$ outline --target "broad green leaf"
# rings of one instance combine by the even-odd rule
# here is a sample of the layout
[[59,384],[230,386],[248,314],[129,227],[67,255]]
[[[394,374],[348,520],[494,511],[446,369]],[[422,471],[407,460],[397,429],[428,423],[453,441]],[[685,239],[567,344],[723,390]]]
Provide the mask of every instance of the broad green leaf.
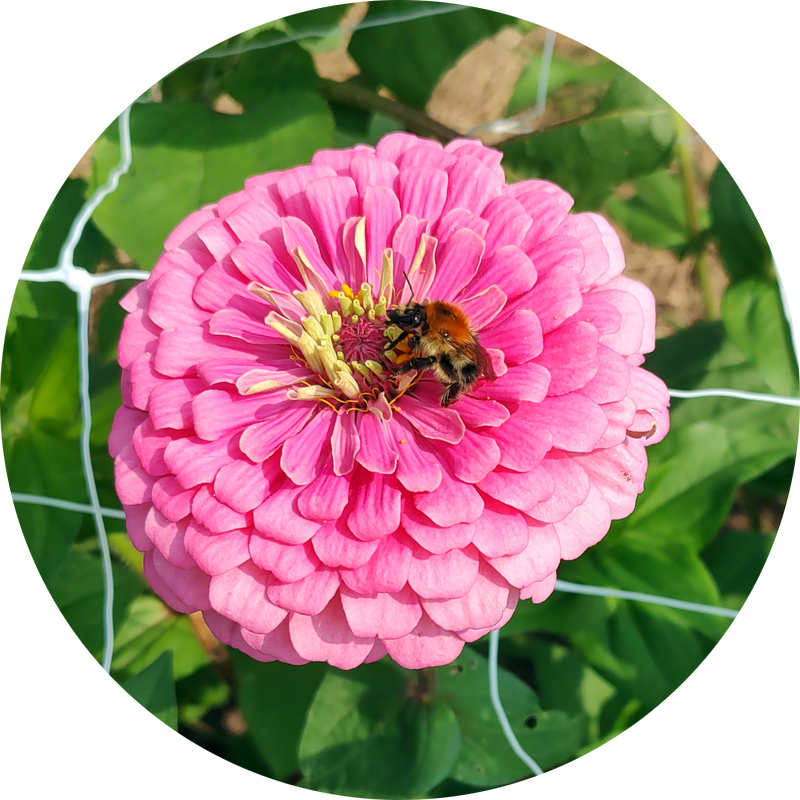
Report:
[[165,652],[143,670],[125,681],[121,685],[126,692],[156,717],[173,729],[177,731],[177,708],[175,692],[175,685],[172,673],[172,657],[170,652]]
[[[85,180],[68,178],[64,183],[51,204],[36,234],[23,266],[24,270],[34,270],[50,268],[57,265],[60,250],[67,237],[70,228],[88,195]],[[75,250],[74,263],[93,272],[102,258],[113,258],[113,251],[93,223],[89,221]]]
[[501,636],[511,636],[518,633],[538,631],[543,632],[560,633],[568,636],[576,630],[597,624],[606,619],[613,609],[613,605],[605,598],[584,596],[559,592],[555,592],[542,603],[520,602],[512,617],[500,631]]
[[[550,65],[548,78],[547,93],[549,97],[565,86],[572,83],[606,85],[612,81],[619,68],[615,63],[603,58],[596,64],[588,65],[575,63],[553,55]],[[541,53],[536,53],[529,60],[518,79],[506,110],[507,114],[512,115],[536,105],[542,61]]]
[[314,697],[300,743],[300,764],[305,776],[304,785],[319,791],[366,797],[413,798],[433,788],[447,776],[458,756],[461,737],[454,710],[438,696],[425,700],[416,700],[409,690],[409,681],[414,681],[414,675],[384,662],[377,662],[350,672],[328,672]]
[[[363,74],[391,90],[398,99],[420,109],[425,105],[442,76],[469,48],[492,35],[502,27],[513,23],[514,19],[498,13],[477,8],[464,7],[456,11],[418,18],[383,26],[361,28],[352,35],[348,49]],[[368,24],[383,18],[405,15],[416,10],[445,9],[446,5],[408,0],[384,0],[370,4],[364,22]]]
[[580,652],[605,679],[615,686],[620,687],[642,702],[647,710],[654,708],[679,686],[699,665],[711,649],[710,642],[692,631],[635,604],[622,602],[617,612],[603,625],[594,630],[577,632],[572,641]]
[[524,177],[538,177],[554,181],[573,195],[578,208],[597,208],[617,185],[653,172],[670,162],[675,134],[671,109],[658,95],[629,73],[621,71],[596,109],[588,115],[566,122],[516,141],[503,148],[509,165],[514,172]]
[[239,688],[240,705],[248,725],[254,744],[277,778],[283,780],[298,771],[298,746],[307,711],[327,669],[327,665],[313,662],[302,666],[294,666],[277,662],[261,663],[235,650],[230,650]]
[[[618,528],[613,530],[597,545],[593,547],[578,560],[569,564],[561,573],[564,578],[574,582],[633,591],[713,606],[722,606],[722,601],[714,579],[702,559],[680,538],[667,533],[658,538],[649,531],[639,534],[635,524],[625,533],[620,534]],[[729,619],[696,612],[684,611],[648,603],[647,610],[652,616],[666,619],[678,625],[697,630],[712,638],[719,639],[730,624]]]
[[760,574],[775,538],[775,534],[765,534],[755,531],[725,531],[702,551],[702,556],[715,578],[723,595],[731,602],[743,602],[752,590]]
[[709,188],[709,201],[713,230],[718,242],[719,251],[726,270],[734,282],[752,277],[771,278],[775,274],[769,247],[757,219],[738,186],[721,162],[713,175]]
[[220,79],[219,88],[244,105],[245,109],[249,109],[274,94],[296,93],[300,91],[316,89],[320,83],[311,55],[296,42],[286,41],[286,35],[276,30],[265,30],[249,40],[248,47],[259,47],[230,58],[230,67]]
[[290,32],[299,37],[299,44],[311,53],[324,52],[342,47],[346,44],[343,33],[339,33],[341,20],[353,4],[339,4],[310,10],[285,17],[282,22]]
[[219,671],[210,666],[205,666],[182,679],[176,680],[176,692],[178,703],[178,713],[180,725],[197,725],[210,711],[226,704],[230,699],[230,688],[220,675]]
[[5,451],[10,486],[12,491],[39,495],[76,502],[87,502],[78,442],[53,436],[34,428]]
[[748,359],[762,376],[772,392],[783,395],[796,395],[798,391],[797,364],[792,354],[792,345],[779,290],[775,282],[761,279],[747,279],[733,285],[725,292],[722,305],[722,316],[729,338]]
[[[634,192],[633,198],[623,200],[613,195],[605,201],[604,210],[629,233],[633,239],[654,248],[673,248],[683,246],[690,237],[684,195],[679,178],[668,170],[662,170],[633,180],[630,185]],[[701,217],[700,225],[705,228],[706,220]]]
[[[329,145],[333,129],[333,120],[327,105],[314,95],[285,94],[271,97],[241,115],[223,115],[208,111],[201,103],[136,105],[132,114],[133,169],[120,180],[119,188],[95,211],[95,221],[104,233],[138,263],[147,268],[154,264],[170,231],[191,212],[228,194],[241,189],[246,178],[252,175],[308,163],[314,152]],[[100,182],[119,159],[117,128],[115,124],[103,134],[95,149],[95,180]]]
[[[461,749],[449,777],[472,786],[489,787],[503,785],[531,776],[530,771],[512,750],[503,733],[490,699],[487,660],[473,649],[465,648],[460,657],[451,664],[437,669],[437,696],[448,703],[454,711],[461,730]],[[543,710],[537,696],[529,686],[508,671],[500,669],[498,677],[500,697],[513,731],[524,750],[543,768],[549,768],[567,761],[574,755],[581,743],[584,725],[581,717],[557,710]]]
[[172,653],[173,665],[172,673],[176,680],[189,675],[211,661],[194,634],[188,617],[176,614],[159,599],[149,595],[142,595],[133,601],[124,620],[116,634],[112,669],[114,673],[130,674],[139,672],[167,652]]
[[50,585],[69,556],[70,550],[77,536],[82,520],[81,514],[29,503],[16,503],[15,507],[21,528],[32,557],[45,585]]
[[[100,557],[87,556],[73,550],[57,575],[48,587],[54,600],[70,626],[84,645],[99,661],[102,656],[103,644],[103,628],[104,580]],[[140,580],[123,568],[112,563],[112,572],[114,587],[113,617],[115,629],[119,628],[126,616],[128,607],[143,588]]]
[[[670,538],[686,543],[696,551],[709,541],[726,517],[732,501],[735,487],[762,474],[795,452],[797,439],[797,414],[787,409],[775,409],[765,404],[732,401],[734,405],[720,406],[715,421],[701,420],[683,427],[676,426],[664,441],[649,451],[650,462],[645,488],[633,513],[618,525],[618,529],[633,531],[662,540]],[[697,404],[701,400],[686,401]]]

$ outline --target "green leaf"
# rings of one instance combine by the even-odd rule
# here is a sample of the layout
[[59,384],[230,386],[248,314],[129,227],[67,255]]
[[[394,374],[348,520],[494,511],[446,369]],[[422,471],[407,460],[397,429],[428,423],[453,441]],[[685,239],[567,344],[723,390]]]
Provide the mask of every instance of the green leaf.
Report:
[[[674,248],[684,246],[689,238],[689,229],[683,191],[678,177],[668,170],[663,170],[643,176],[630,183],[635,193],[629,200],[623,200],[613,195],[605,201],[604,210],[629,233],[633,239],[654,248]],[[705,220],[700,220],[701,227],[705,224]]]
[[606,680],[641,701],[647,710],[652,710],[670,694],[694,671],[711,649],[710,642],[694,632],[663,617],[654,615],[642,606],[623,601],[615,614],[603,625],[592,631],[580,631],[572,639],[579,651]]
[[299,44],[311,53],[326,52],[346,45],[345,34],[340,33],[340,23],[347,12],[354,4],[339,4],[310,10],[285,17],[282,21],[288,30],[300,37]]
[[133,601],[124,620],[116,634],[114,658],[111,665],[113,673],[130,674],[139,672],[168,652],[172,653],[173,666],[172,673],[176,680],[191,674],[211,661],[194,634],[188,617],[176,614],[159,599],[149,595],[142,595]]
[[[103,630],[104,608],[104,581],[101,561],[99,557],[86,556],[73,550],[57,575],[48,587],[54,600],[70,626],[87,649],[100,661],[102,654],[104,638]],[[114,587],[113,617],[115,629],[121,626],[131,602],[142,590],[142,583],[128,571],[112,563],[112,572]]]
[[500,637],[511,636],[518,633],[536,631],[558,633],[568,636],[582,628],[598,624],[608,617],[612,610],[612,603],[604,598],[556,592],[541,603],[520,603],[508,623],[500,629]]
[[[241,189],[246,177],[309,162],[314,152],[330,144],[333,128],[332,116],[326,104],[318,97],[302,94],[285,94],[271,97],[241,115],[222,115],[209,111],[201,104],[153,104],[135,106],[132,116],[133,168],[120,181],[119,188],[95,211],[95,220],[104,233],[137,262],[148,268],[154,264],[170,231],[191,212],[228,194]],[[117,131],[115,124],[103,134],[95,149],[95,181],[100,182],[119,159]]]
[[617,529],[636,531],[661,540],[670,538],[687,544],[696,551],[709,541],[724,520],[730,508],[735,487],[760,475],[795,452],[797,436],[797,412],[745,401],[732,401],[733,405],[720,405],[716,421],[703,420],[681,427],[676,426],[664,441],[649,451],[650,462],[645,489],[633,513],[618,525]]
[[616,690],[572,650],[559,644],[536,639],[529,646],[540,699],[548,708],[557,708],[575,715],[581,715],[586,719],[590,739],[598,738],[600,718],[603,709]]
[[617,185],[650,173],[670,163],[675,134],[671,109],[658,95],[629,73],[621,71],[596,109],[590,114],[533,134],[503,148],[509,165],[514,172],[524,177],[538,177],[554,181],[573,195],[578,208],[597,208]]
[[718,241],[720,255],[727,272],[734,282],[752,277],[770,278],[775,275],[770,250],[762,230],[753,212],[739,188],[724,165],[720,162],[709,185],[709,203],[712,220],[713,231]]
[[[714,580],[704,562],[688,544],[674,537],[665,536],[658,538],[649,530],[644,533],[638,532],[635,524],[627,532],[620,534],[616,528],[604,540],[584,554],[580,559],[565,566],[561,573],[565,579],[580,583],[610,587],[714,606],[722,606],[722,601]],[[652,616],[666,619],[678,625],[697,630],[715,639],[720,638],[730,624],[730,619],[696,612],[684,611],[648,603],[647,610]]]
[[[24,270],[36,270],[49,268],[57,266],[60,249],[67,237],[70,227],[85,201],[87,194],[87,185],[85,180],[68,178],[64,183],[51,204],[36,234],[23,266]],[[93,272],[103,258],[113,257],[113,251],[92,222],[89,221],[75,250],[73,262]]]
[[[361,28],[352,35],[348,50],[364,75],[391,90],[398,99],[420,109],[425,105],[442,76],[469,48],[492,35],[502,27],[513,23],[513,18],[491,11],[469,7],[464,7],[457,11],[381,26]],[[438,4],[405,0],[385,0],[379,3],[370,3],[364,22],[404,15],[417,9],[444,8]]]
[[300,763],[306,778],[304,785],[319,791],[366,797],[413,798],[433,788],[447,776],[458,755],[460,742],[459,726],[452,708],[438,697],[424,701],[416,700],[409,691],[409,681],[415,680],[413,674],[383,662],[377,662],[347,673],[330,671],[326,675],[312,703],[300,744]]
[[777,284],[763,279],[747,279],[730,286],[723,297],[722,316],[729,338],[756,368],[772,392],[783,395],[796,395],[798,391],[797,365],[792,353],[790,334]]
[[276,30],[264,30],[248,41],[248,46],[260,45],[264,48],[251,50],[231,59],[231,66],[220,79],[219,88],[244,105],[247,110],[272,95],[298,92],[305,90],[315,90],[321,82],[317,74],[310,54],[296,42],[286,41],[286,34]]
[[178,701],[178,712],[180,725],[197,725],[209,712],[222,706],[230,701],[230,689],[217,670],[210,666],[205,666],[182,679],[176,680],[176,693]]
[[21,529],[36,566],[45,584],[49,586],[67,559],[82,522],[82,514],[30,503],[16,503],[15,506]]
[[702,556],[708,565],[716,580],[723,595],[732,602],[743,602],[752,590],[760,574],[775,538],[775,534],[765,534],[754,531],[728,531],[719,536],[703,551]]
[[[551,60],[548,78],[547,93],[549,97],[565,86],[573,83],[586,84],[606,85],[612,81],[619,68],[615,63],[603,58],[596,64],[588,65],[575,63],[554,55]],[[509,116],[536,105],[539,81],[542,63],[541,54],[537,53],[531,57],[519,77],[506,110]]]
[[284,780],[299,770],[298,746],[307,711],[327,669],[327,665],[313,662],[302,666],[294,666],[277,662],[261,663],[235,650],[230,651],[237,678],[240,705],[256,748],[278,779]]
[[145,669],[122,683],[122,688],[138,702],[160,720],[177,731],[177,709],[174,680],[172,674],[172,658],[171,653],[165,652]]
[[[484,787],[504,785],[530,776],[531,772],[513,751],[503,733],[490,699],[487,660],[473,649],[465,648],[460,657],[451,664],[437,669],[437,695],[452,707],[461,730],[461,749],[449,777],[466,784]],[[584,722],[580,717],[559,710],[549,711],[542,710],[539,700],[531,688],[510,672],[500,669],[498,676],[500,697],[513,731],[524,750],[544,769],[563,763],[572,757],[581,744]]]

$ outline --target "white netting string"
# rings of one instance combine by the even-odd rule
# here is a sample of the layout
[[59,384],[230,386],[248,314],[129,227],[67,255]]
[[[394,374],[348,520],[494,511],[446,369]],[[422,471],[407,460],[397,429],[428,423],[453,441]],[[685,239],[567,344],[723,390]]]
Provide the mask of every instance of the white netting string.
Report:
[[[107,180],[86,202],[74,220],[60,252],[57,265],[49,269],[21,272],[20,280],[34,282],[60,282],[77,295],[81,417],[81,457],[89,504],[25,493],[11,493],[15,502],[47,506],[93,515],[102,558],[104,582],[103,622],[104,634],[103,668],[109,673],[113,652],[114,629],[112,616],[114,587],[109,547],[103,518],[125,519],[124,511],[100,507],[91,463],[89,446],[92,420],[89,386],[88,336],[90,298],[95,287],[122,280],[147,280],[149,273],[136,270],[115,270],[96,275],[73,263],[75,249],[91,216],[106,196],[116,189],[120,178],[130,169],[132,158],[130,127],[130,106],[119,117],[120,161]],[[389,14],[365,20],[350,28],[335,27],[310,29],[262,43],[256,43],[238,48],[211,50],[194,59],[221,57],[277,45],[309,37],[329,36],[436,15],[451,13],[465,7],[458,5],[443,5],[435,8],[419,9],[403,14]],[[580,584],[556,580],[556,591],[656,604],[687,611],[734,618],[736,610],[624,590]],[[491,700],[504,734],[518,757],[537,775],[542,773],[541,767],[522,749],[511,728],[499,697],[498,670],[499,632],[491,631],[489,638],[489,686]],[[743,392],[723,388],[687,391],[670,389],[670,395],[675,398],[726,397],[800,407],[800,398]],[[538,118],[544,110],[555,32],[547,31],[539,77],[537,103],[531,115]],[[480,129],[505,132],[514,119],[496,121]]]

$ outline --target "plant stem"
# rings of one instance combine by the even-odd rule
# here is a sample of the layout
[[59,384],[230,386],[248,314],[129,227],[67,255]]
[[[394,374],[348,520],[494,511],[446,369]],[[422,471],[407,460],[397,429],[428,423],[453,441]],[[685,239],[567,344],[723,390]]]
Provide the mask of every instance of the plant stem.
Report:
[[325,80],[321,91],[330,99],[372,111],[383,113],[404,123],[408,130],[419,135],[434,137],[444,143],[461,136],[458,132],[432,119],[423,112],[399,102],[382,96],[371,90],[351,82],[340,82]]
[[435,693],[436,677],[435,669],[430,667],[417,670],[417,676],[416,697],[423,703],[429,701]]
[[[696,194],[696,176],[690,144],[687,140],[689,132],[686,122],[678,113],[673,111],[676,129],[676,147],[679,169],[682,181],[686,208],[688,232],[690,239],[694,239],[700,232]],[[703,245],[695,257],[694,270],[703,302],[706,318],[710,320],[720,319],[720,311],[716,296],[711,283],[705,245]]]

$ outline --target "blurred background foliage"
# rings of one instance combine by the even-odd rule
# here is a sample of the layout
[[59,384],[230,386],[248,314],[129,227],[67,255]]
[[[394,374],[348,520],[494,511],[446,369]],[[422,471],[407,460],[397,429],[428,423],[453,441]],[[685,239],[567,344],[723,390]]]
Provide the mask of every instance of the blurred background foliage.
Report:
[[[609,60],[559,35],[550,71],[544,114],[535,111],[545,32],[528,22],[483,10],[401,0],[331,6],[271,22],[221,43],[163,78],[132,110],[133,167],[96,212],[78,246],[74,262],[94,273],[124,266],[150,270],[169,231],[193,209],[239,189],[249,175],[306,163],[317,149],[375,142],[390,130],[408,130],[440,140],[471,133],[502,149],[509,181],[538,176],[556,181],[574,194],[577,209],[601,210],[613,221],[623,240],[630,274],[651,284],[659,303],[661,339],[646,365],[674,388],[718,387],[797,395],[797,369],[770,251],[755,217],[731,176],[690,128],[654,92]],[[317,663],[302,667],[258,663],[215,642],[198,616],[178,616],[150,591],[120,521],[109,520],[114,573],[116,636],[111,676],[158,718],[201,746],[254,772],[317,790],[368,797],[443,797],[508,784],[531,774],[508,746],[489,702],[485,640],[474,643],[457,661],[427,676],[425,693],[408,691],[418,677],[386,661],[344,672]],[[792,477],[798,432],[797,410],[733,399],[713,398],[672,402],[672,433],[652,450],[645,491],[631,517],[615,523],[605,540],[559,571],[560,578],[739,609],[751,590],[770,550]],[[645,604],[557,593],[540,606],[523,602],[502,632],[500,692],[515,732],[525,749],[546,769],[563,764],[613,738],[658,705],[695,669],[724,633],[730,620]],[[87,502],[79,451],[80,416],[74,294],[60,284],[19,283],[6,331],[0,392],[4,453],[12,491]],[[103,576],[93,523],[88,515],[18,502],[18,517],[43,581],[76,634],[92,653],[101,658]],[[116,345],[124,314],[117,304],[128,283],[95,289],[90,318],[93,465],[102,505],[119,509],[106,442],[115,409],[121,402]],[[80,205],[120,159],[116,122],[103,133],[54,200],[30,249],[24,269],[51,268]]]

